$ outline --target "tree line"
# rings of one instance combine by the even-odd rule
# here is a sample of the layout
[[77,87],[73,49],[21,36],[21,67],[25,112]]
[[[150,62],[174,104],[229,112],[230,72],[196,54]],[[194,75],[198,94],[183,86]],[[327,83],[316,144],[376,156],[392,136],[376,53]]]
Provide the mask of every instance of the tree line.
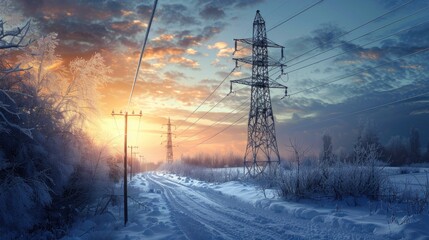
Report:
[[411,128],[408,138],[397,135],[390,138],[384,146],[380,141],[376,131],[369,121],[359,128],[359,133],[351,153],[340,152],[335,154],[333,150],[333,144],[331,136],[325,133],[322,137],[322,144],[320,156],[320,161],[326,163],[331,164],[339,160],[345,160],[351,162],[358,157],[355,150],[360,148],[366,150],[372,147],[376,149],[380,153],[379,160],[392,166],[398,166],[423,163],[429,163],[429,141],[424,152],[423,149],[422,150],[419,130],[416,128]]

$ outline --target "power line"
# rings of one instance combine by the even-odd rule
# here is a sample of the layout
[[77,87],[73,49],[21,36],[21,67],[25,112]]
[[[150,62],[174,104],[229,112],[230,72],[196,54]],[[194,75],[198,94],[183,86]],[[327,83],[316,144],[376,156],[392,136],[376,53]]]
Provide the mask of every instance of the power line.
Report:
[[384,107],[391,105],[409,100],[423,96],[429,94],[429,91],[422,93],[414,96],[401,99],[378,105],[371,107],[363,109],[348,113],[345,113],[341,115],[335,117],[319,120],[318,122],[314,122],[309,124],[305,124],[304,126],[309,126],[314,125],[318,123],[323,122],[330,121],[342,118],[348,116],[350,116],[366,112]]
[[155,0],[154,5],[151,16],[146,33],[145,37],[140,54],[138,65],[136,71],[135,77],[133,83],[131,91],[129,98],[128,105],[130,105],[133,93],[138,76],[139,71],[141,64],[145,48],[150,30],[151,26],[154,16],[158,0]]
[[[338,36],[331,40],[332,41],[337,40],[342,37],[363,27],[371,23],[376,21],[389,14],[409,4],[415,0],[411,0],[407,2],[390,10],[387,12],[360,25]],[[286,62],[286,63],[290,62],[307,54],[315,50],[320,48],[320,46],[313,48],[293,58],[287,61]]]
[[200,120],[205,116],[219,104],[227,97],[230,95],[228,94],[226,95],[219,101],[214,105],[206,112],[190,125],[184,130],[180,133],[178,134],[181,135],[188,130],[193,126]]
[[233,123],[229,125],[223,129],[219,132],[210,137],[203,141],[197,144],[196,146],[198,146],[210,140],[215,137],[221,133],[225,131],[236,124],[242,119],[249,114],[246,114],[242,116]]
[[[374,40],[362,45],[356,45],[359,47],[363,47],[371,44],[380,41],[398,34],[402,32],[405,32],[424,24],[428,23],[429,21],[424,21],[426,22],[421,23],[409,28],[400,30],[396,32],[378,39],[376,40]],[[346,53],[354,51],[354,49],[350,49],[352,50],[345,51],[341,53],[325,58],[307,65],[297,68],[287,72],[287,73],[291,73],[314,65],[325,61],[342,55]],[[292,66],[295,65],[294,63]]]
[[384,66],[388,65],[401,59],[407,57],[415,55],[426,51],[429,50],[429,47],[426,48],[422,49],[421,49],[417,51],[407,54],[401,56],[391,61],[372,67],[361,70],[354,73],[343,76],[341,76],[336,79],[332,81],[326,82],[313,87],[302,90],[289,94],[289,96],[291,96],[304,92],[311,90],[312,90],[326,86],[338,81],[354,76],[358,75],[358,74]]
[[[218,105],[230,95],[230,94],[231,93],[227,94],[220,100],[207,111],[201,116],[190,125],[184,130],[178,135],[181,135],[188,130],[193,126],[200,120],[204,117],[210,112]],[[234,91],[237,92],[241,90],[245,88],[241,88],[241,89]]]
[[272,30],[280,26],[296,17],[301,14],[312,8],[317,5],[324,1],[325,0],[319,0],[319,1],[309,6],[295,14],[283,21],[277,24],[266,31],[267,33]]
[[204,100],[192,113],[187,116],[185,120],[183,120],[181,124],[178,126],[176,130],[180,128],[189,118],[190,117],[207,101],[226,80],[235,70],[237,67],[237,66],[232,69],[232,70],[221,82],[205,99]]
[[[242,111],[247,107],[246,105],[250,102],[250,98],[246,99],[248,100],[242,102],[239,106],[235,108],[231,111],[220,118],[220,119],[213,123],[209,126],[201,130],[197,133],[187,137],[183,140],[178,143],[179,144],[185,142],[192,142],[197,140],[185,141],[188,139],[193,136],[197,136],[208,129],[219,123],[228,119],[232,116],[231,114],[237,111],[237,113]],[[199,140],[203,139],[202,137],[201,139],[197,139]]]
[[[406,16],[387,24],[380,27],[376,29],[359,36],[353,39],[346,42],[347,43],[349,43],[361,38],[369,35],[386,27],[402,21],[419,13],[429,8],[429,6],[426,7],[418,10],[419,11],[414,12],[411,14]],[[312,56],[297,62],[288,66],[289,67],[290,67],[294,66],[311,59],[315,57],[330,51],[339,47],[343,45],[345,45],[345,43],[342,43],[323,51]],[[288,72],[291,73],[291,71]],[[297,70],[292,70],[295,71]]]

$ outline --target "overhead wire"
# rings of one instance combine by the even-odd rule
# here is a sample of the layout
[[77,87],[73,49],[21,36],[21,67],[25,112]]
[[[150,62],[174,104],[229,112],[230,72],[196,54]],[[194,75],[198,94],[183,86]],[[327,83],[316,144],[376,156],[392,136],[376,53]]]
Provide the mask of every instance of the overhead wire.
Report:
[[188,115],[176,129],[176,130],[180,128],[202,105],[211,97],[224,82],[230,77],[237,67],[236,65],[229,73],[219,84],[203,101],[193,112]]
[[[331,40],[332,41],[337,40],[342,37],[351,33],[369,24],[378,20],[391,13],[396,11],[401,8],[416,0],[411,0],[407,2],[388,11],[360,25],[355,27],[340,35]],[[292,58],[285,62],[287,63],[299,58],[311,52],[320,48],[322,48],[319,46],[317,46],[299,55]]]
[[217,133],[208,138],[201,142],[195,145],[198,146],[205,143],[225,131],[231,127],[235,125],[242,119],[246,116],[248,115],[246,114],[242,116],[241,117],[231,124],[227,126],[223,129]]
[[296,17],[310,9],[323,2],[325,0],[319,0],[319,1],[308,6],[302,10],[296,13],[290,17],[289,17],[285,20],[277,24],[266,31],[267,33],[272,30],[280,26]]
[[342,118],[349,116],[351,116],[362,113],[377,109],[391,105],[409,100],[427,95],[429,94],[429,91],[409,97],[389,102],[363,109],[352,112],[341,114],[341,115],[330,118],[324,119],[319,120],[319,121],[308,124],[305,124],[304,127],[306,127],[314,125],[318,123],[323,122],[330,121]]
[[295,92],[294,92],[288,95],[292,96],[300,93],[319,88],[324,87],[333,83],[350,77],[355,76],[364,72],[378,68],[384,66],[391,64],[403,58],[415,55],[429,50],[429,47],[428,47],[416,51],[411,53],[405,54],[395,59],[378,65],[361,70],[351,74],[347,74],[339,77],[334,80],[317,85],[312,87]]
[[214,122],[209,126],[204,128],[198,132],[194,134],[187,137],[178,143],[179,144],[183,143],[184,142],[192,142],[203,139],[201,137],[201,139],[186,141],[188,139],[194,136],[197,136],[202,133],[213,127],[215,125],[223,121],[227,120],[233,116],[232,114],[235,112],[240,112],[247,108],[246,104],[250,103],[250,98],[246,99],[248,100],[242,102],[239,106],[235,108],[231,111],[224,115],[219,119],[215,122]]
[[158,0],[155,0],[154,5],[149,23],[147,28],[145,37],[140,54],[140,55],[137,68],[136,70],[135,77],[133,82],[132,87],[129,98],[128,105],[128,107],[131,103],[132,97],[137,80],[141,64],[144,53],[145,48],[150,30],[154,16],[157,5]]
[[[420,26],[424,24],[429,23],[429,19],[428,21],[423,22],[409,28],[403,29],[383,37],[377,39],[366,43],[361,45],[357,45],[357,47],[363,47],[367,46],[376,42],[378,42],[393,36],[396,35],[400,34],[400,33],[408,31],[412,29]],[[345,51],[329,57],[322,59],[317,61],[298,68],[286,72],[288,73],[292,73],[303,69],[314,65],[331,59],[342,55],[346,53],[348,53],[353,51],[356,49],[350,49],[352,50]]]
[[[423,11],[427,10],[429,7],[428,5],[427,7],[420,9],[416,11],[411,14],[396,20],[371,31],[352,39],[344,43],[344,42],[330,48],[314,55],[310,57],[304,59],[288,66],[289,67],[291,67],[299,64],[325,53],[337,48],[341,46],[359,39],[363,37],[367,36],[384,28],[402,21],[408,18],[416,15]],[[288,71],[288,73],[291,73],[291,71]]]
[[[215,104],[207,111],[201,116],[190,125],[184,130],[180,133],[178,134],[182,135],[199,121],[204,117],[216,107],[232,93],[229,93],[227,94],[220,100]],[[236,92],[237,92],[245,88],[246,87],[244,87],[240,89],[235,91]]]

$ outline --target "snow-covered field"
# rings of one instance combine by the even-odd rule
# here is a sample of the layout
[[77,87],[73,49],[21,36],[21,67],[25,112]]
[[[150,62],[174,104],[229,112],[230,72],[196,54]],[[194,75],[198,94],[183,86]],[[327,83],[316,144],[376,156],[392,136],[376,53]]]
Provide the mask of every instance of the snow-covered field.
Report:
[[[274,190],[267,190],[265,196],[257,186],[236,181],[219,184],[204,182],[165,173],[138,174],[130,183],[129,222],[125,227],[123,223],[121,203],[104,214],[77,223],[63,240],[80,239],[241,239],[429,239],[429,218],[428,214],[416,215],[407,215],[400,211],[391,212],[396,208],[382,202],[372,202],[360,199],[348,199],[341,201],[333,201],[329,199],[309,200],[295,202],[280,200]],[[412,173],[408,174],[393,174],[391,179],[400,186],[405,186],[409,183],[414,184],[411,179],[416,179],[419,183],[425,179],[426,173]]]

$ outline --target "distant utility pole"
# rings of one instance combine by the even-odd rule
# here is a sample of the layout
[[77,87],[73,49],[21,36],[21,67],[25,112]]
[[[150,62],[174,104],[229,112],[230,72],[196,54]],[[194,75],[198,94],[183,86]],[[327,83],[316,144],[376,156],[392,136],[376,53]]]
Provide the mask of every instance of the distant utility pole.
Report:
[[166,156],[166,160],[168,164],[170,164],[172,163],[174,158],[173,155],[173,147],[172,138],[171,125],[170,118],[168,118],[168,123],[163,125],[167,125],[167,138],[166,143],[167,141],[166,148],[167,149]]
[[134,166],[134,170],[132,171],[133,173],[133,177],[135,174],[135,173],[139,171],[139,165],[135,165],[136,163],[137,158],[137,154],[139,154],[139,152],[135,152],[131,154],[134,154],[133,159],[134,159],[133,162]]
[[133,149],[135,149],[139,147],[137,146],[129,146],[127,147],[131,149],[130,167],[130,181],[132,180],[133,172]]
[[124,225],[126,225],[128,220],[128,215],[127,188],[127,133],[128,117],[132,117],[137,116],[141,117],[142,116],[142,112],[141,110],[139,114],[134,114],[133,110],[132,114],[128,114],[128,112],[123,113],[121,110],[120,113],[115,113],[113,110],[111,114],[113,116],[124,116],[125,121],[124,134],[124,181],[123,179],[124,183]]
[[139,155],[139,159],[141,164],[143,161],[143,165],[144,167],[143,172],[146,172],[146,167],[144,163],[145,163],[144,160],[144,156],[143,155]]
[[[233,58],[236,62],[236,66],[238,61],[252,65],[252,77],[231,81],[231,92],[232,90],[232,83],[236,83],[251,86],[251,99],[248,123],[248,140],[244,160],[244,166],[246,174],[255,177],[261,174],[268,168],[270,173],[273,173],[280,163],[280,159],[275,132],[275,126],[270,94],[270,88],[283,88],[287,96],[287,87],[269,78],[269,74],[268,67],[280,67],[282,75],[284,64],[280,62],[283,58],[283,51],[284,47],[273,42],[266,37],[266,33],[265,22],[257,9],[253,24],[253,38],[239,39],[235,39],[235,51],[238,51],[237,46],[238,42],[252,46],[252,56],[240,58]],[[273,59],[268,56],[268,47],[281,48],[281,60],[279,61]],[[275,162],[275,166],[271,165]]]

